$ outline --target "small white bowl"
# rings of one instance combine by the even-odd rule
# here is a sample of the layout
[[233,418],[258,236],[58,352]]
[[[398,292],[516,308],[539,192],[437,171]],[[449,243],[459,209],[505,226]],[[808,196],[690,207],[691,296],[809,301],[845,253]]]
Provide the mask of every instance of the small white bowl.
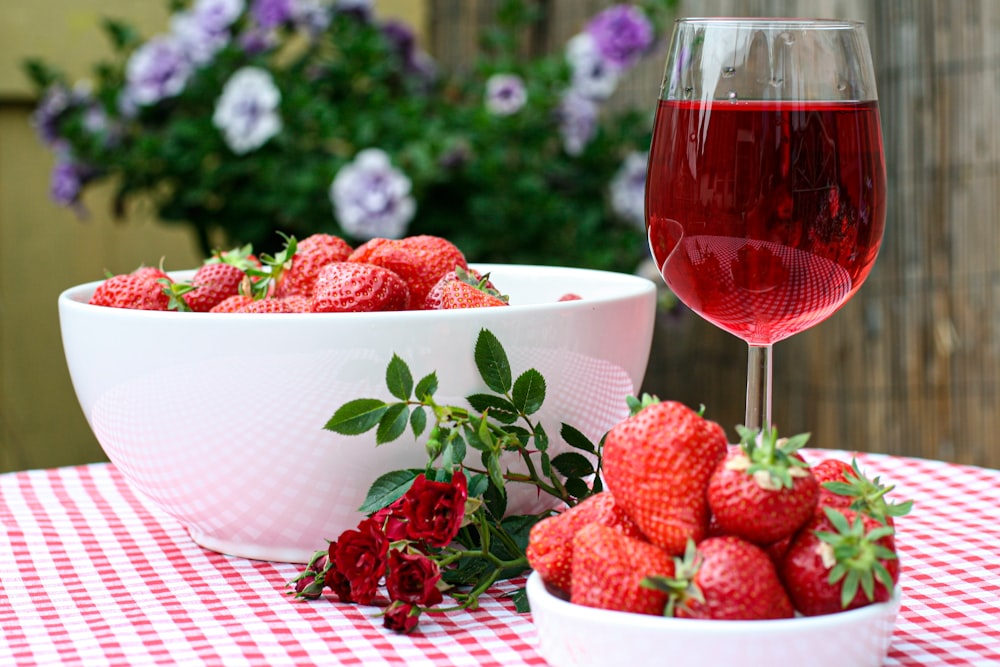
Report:
[[672,667],[771,667],[779,666],[838,667],[881,667],[887,654],[901,600],[899,586],[890,601],[836,614],[779,620],[753,621],[726,621],[679,619],[597,609],[571,603],[551,593],[537,573],[531,573],[527,583],[527,593],[538,638],[538,650],[551,667],[633,667],[657,664]]
[[[384,472],[426,464],[425,447],[411,436],[376,447],[374,432],[350,438],[323,429],[335,410],[350,399],[372,397],[392,400],[385,386],[385,368],[395,353],[408,363],[415,381],[432,372],[438,373],[438,403],[464,405],[464,396],[487,390],[474,364],[474,345],[483,327],[495,334],[507,352],[514,375],[534,366],[548,382],[546,401],[538,416],[558,452],[560,423],[570,423],[594,441],[629,413],[624,398],[639,390],[646,368],[652,340],[656,286],[649,280],[631,275],[572,268],[477,264],[511,300],[511,307],[439,311],[309,314],[228,314],[137,311],[88,305],[98,281],[68,289],[58,299],[63,345],[72,381],[84,414],[102,447],[133,488],[183,524],[200,545],[229,554],[265,560],[303,562],[362,517],[357,511],[371,483]],[[529,490],[512,498],[511,508],[538,512],[536,495]],[[581,300],[558,302],[569,291],[583,296]]]

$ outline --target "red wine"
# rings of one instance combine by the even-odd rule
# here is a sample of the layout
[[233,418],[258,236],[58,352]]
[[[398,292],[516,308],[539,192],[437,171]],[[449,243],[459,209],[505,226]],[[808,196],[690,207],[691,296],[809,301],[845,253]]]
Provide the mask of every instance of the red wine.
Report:
[[681,301],[711,322],[753,345],[769,345],[823,321],[844,304],[860,287],[876,259],[883,232],[885,213],[885,171],[877,102],[729,102],[661,101],[657,110],[647,178],[646,211],[650,249],[664,280]]

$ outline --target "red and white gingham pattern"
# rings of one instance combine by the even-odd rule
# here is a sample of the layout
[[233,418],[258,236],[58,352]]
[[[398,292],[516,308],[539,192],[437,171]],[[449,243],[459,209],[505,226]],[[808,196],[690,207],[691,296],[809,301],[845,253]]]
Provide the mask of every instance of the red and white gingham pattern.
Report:
[[[546,664],[535,650],[535,634],[529,614],[517,614],[505,596],[515,585],[499,586],[478,611],[423,618],[417,633],[403,637],[383,630],[375,608],[321,602],[299,603],[285,596],[285,583],[297,573],[298,566],[230,558],[201,549],[190,540],[181,526],[134,495],[112,465],[98,465],[0,474],[0,665],[88,664],[306,665],[311,664],[505,666]],[[862,454],[858,459],[867,472],[897,486],[894,498],[915,500],[914,512],[896,523],[903,568],[904,599],[886,665],[1000,665],[1000,472],[925,460]]]

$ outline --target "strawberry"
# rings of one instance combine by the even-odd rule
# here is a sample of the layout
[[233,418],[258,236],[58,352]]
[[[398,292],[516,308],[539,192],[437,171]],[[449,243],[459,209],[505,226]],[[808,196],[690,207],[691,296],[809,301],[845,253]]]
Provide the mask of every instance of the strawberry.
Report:
[[688,539],[699,541],[707,534],[710,514],[705,492],[710,476],[727,451],[728,445],[724,430],[716,423],[708,420],[679,402],[664,401],[645,395],[641,402],[633,398],[630,402],[633,414],[612,428],[605,437],[603,464],[605,483],[619,504],[649,540],[674,556],[684,553]]
[[891,503],[886,500],[886,495],[895,487],[882,484],[879,478],[869,479],[860,469],[856,459],[849,463],[835,459],[826,459],[813,466],[813,471],[821,486],[817,508],[817,512],[822,512],[824,507],[855,510],[877,519],[889,525],[893,525],[893,519],[908,513],[912,507],[912,500],[901,503]]
[[674,563],[666,552],[647,541],[626,535],[614,528],[594,523],[584,526],[573,536],[572,557],[573,587],[570,596],[570,602],[591,607],[644,614],[661,615],[668,600],[665,592],[642,586],[642,581],[648,577],[671,578],[674,574]]
[[131,274],[138,277],[147,278],[154,280],[160,280],[165,279],[170,280],[168,274],[160,267],[142,266],[131,272]]
[[499,293],[489,279],[489,274],[483,275],[476,270],[458,267],[442,276],[426,296],[423,309],[431,310],[504,306],[508,305],[508,297]]
[[165,290],[165,283],[169,283],[170,279],[166,277],[158,277],[163,271],[146,267],[129,274],[118,274],[107,279],[98,286],[89,301],[90,304],[109,307],[143,310],[168,310],[170,299]]
[[313,300],[313,312],[359,312],[405,310],[409,302],[409,293],[406,283],[392,271],[383,267],[359,262],[334,262],[325,266],[318,274],[314,289]]
[[299,241],[288,269],[283,272],[276,284],[275,295],[280,297],[294,295],[311,297],[316,278],[320,270],[327,264],[337,261],[346,261],[352,252],[351,246],[341,238],[330,234],[317,233]]
[[739,536],[758,545],[768,545],[791,535],[813,515],[819,493],[819,486],[808,465],[797,453],[809,438],[807,433],[787,439],[779,439],[776,430],[772,428],[758,439],[757,432],[738,426],[741,437],[740,445],[732,448],[713,473],[707,491],[709,504],[714,518],[722,533]]
[[826,508],[822,515],[817,515],[799,531],[789,548],[780,568],[780,575],[796,609],[804,615],[810,616],[833,613],[888,600],[899,576],[899,560],[895,548],[894,529],[858,512]]
[[197,312],[207,312],[227,298],[239,293],[240,286],[246,277],[245,272],[234,264],[221,263],[206,263],[199,267],[190,280],[190,290],[183,294],[183,299],[190,310]]
[[375,237],[367,241],[356,247],[346,261],[369,263],[369,259],[376,250],[383,245],[392,243],[394,239],[379,237]]
[[644,584],[669,595],[666,615],[687,618],[721,620],[759,620],[789,618],[794,615],[794,609],[769,555],[761,548],[736,536],[709,537],[695,546],[694,541],[689,541],[683,558],[674,558],[675,573],[673,578],[650,577]]
[[288,296],[277,299],[282,302],[287,309],[287,312],[302,313],[312,312],[312,302],[311,298],[307,298],[299,295]]
[[853,472],[850,463],[837,459],[825,459],[811,466],[813,474],[820,486],[817,508],[817,512],[822,512],[823,505],[843,509],[849,508],[852,500],[846,495],[840,495],[826,488],[825,485],[830,482],[847,482],[849,474]]
[[284,299],[269,297],[267,298],[252,300],[245,304],[236,312],[247,313],[284,313],[305,312],[300,310],[296,310],[292,304]]
[[229,297],[212,308],[209,312],[216,313],[225,313],[242,312],[243,308],[254,300],[250,295],[237,294]]
[[369,241],[361,251],[353,253],[348,261],[363,261],[392,270],[406,282],[410,292],[411,306],[416,309],[422,308],[427,295],[443,275],[458,267],[467,268],[467,264],[463,253],[453,244],[444,238],[430,235],[418,235],[400,239],[380,240],[379,242]]
[[583,298],[581,296],[575,293],[564,293],[558,300],[559,302],[580,300]]
[[629,537],[642,538],[640,531],[617,504],[609,492],[605,491],[591,496],[574,506],[535,524],[530,531],[526,553],[529,563],[548,585],[570,594],[572,587],[572,576],[571,571],[573,536],[585,525],[597,524],[612,528]]

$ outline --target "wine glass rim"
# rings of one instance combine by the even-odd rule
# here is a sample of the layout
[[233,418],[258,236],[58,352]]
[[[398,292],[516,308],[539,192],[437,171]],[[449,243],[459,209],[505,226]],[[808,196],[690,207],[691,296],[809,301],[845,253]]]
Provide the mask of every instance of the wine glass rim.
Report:
[[848,19],[793,17],[685,17],[676,19],[675,23],[680,24],[730,26],[746,25],[757,26],[772,26],[789,27],[799,29],[854,29],[865,26],[862,20]]

